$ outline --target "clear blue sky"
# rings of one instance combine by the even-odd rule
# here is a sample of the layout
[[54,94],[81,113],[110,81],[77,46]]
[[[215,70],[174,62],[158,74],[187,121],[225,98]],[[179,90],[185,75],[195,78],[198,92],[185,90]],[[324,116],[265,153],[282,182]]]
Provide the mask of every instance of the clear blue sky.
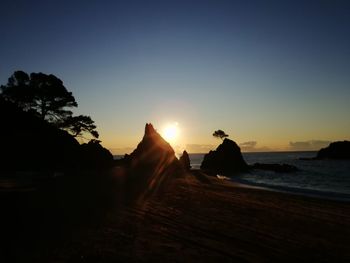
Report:
[[5,1],[0,2],[0,83],[5,84],[9,76],[18,69],[28,72],[41,72],[54,74],[63,80],[68,90],[72,91],[79,104],[76,113],[91,115],[98,125],[103,145],[117,153],[122,153],[134,148],[141,138],[145,122],[153,122],[159,130],[168,123],[178,122],[181,132],[175,145],[194,151],[209,148],[219,142],[210,137],[214,130],[221,128],[239,143],[248,142],[249,150],[259,150],[311,149],[329,141],[350,139],[350,1],[198,1],[25,1]]

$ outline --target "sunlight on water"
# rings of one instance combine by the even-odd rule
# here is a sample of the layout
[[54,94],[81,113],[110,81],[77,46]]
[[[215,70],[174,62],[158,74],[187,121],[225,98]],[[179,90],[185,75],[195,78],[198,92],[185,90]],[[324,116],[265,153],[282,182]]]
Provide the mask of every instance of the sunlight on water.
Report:
[[[284,163],[296,166],[300,170],[294,173],[278,173],[267,171],[256,170],[249,173],[240,175],[234,178],[245,182],[267,186],[285,187],[299,189],[312,190],[345,194],[350,194],[350,161],[334,160],[315,160],[309,161],[299,160],[299,158],[308,158],[316,156],[316,152],[272,152],[268,153],[243,153],[244,158],[248,164],[253,164],[257,162],[264,163]],[[204,154],[190,154],[191,164],[193,168],[198,169],[203,159]]]

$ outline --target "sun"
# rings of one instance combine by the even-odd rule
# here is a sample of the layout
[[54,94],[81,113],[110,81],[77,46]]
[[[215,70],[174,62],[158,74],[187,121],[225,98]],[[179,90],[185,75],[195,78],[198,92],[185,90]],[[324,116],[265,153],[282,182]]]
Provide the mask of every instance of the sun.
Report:
[[177,138],[179,134],[178,123],[172,123],[174,124],[169,124],[166,126],[165,127],[162,132],[162,136],[165,137],[163,138],[169,142],[174,142]]

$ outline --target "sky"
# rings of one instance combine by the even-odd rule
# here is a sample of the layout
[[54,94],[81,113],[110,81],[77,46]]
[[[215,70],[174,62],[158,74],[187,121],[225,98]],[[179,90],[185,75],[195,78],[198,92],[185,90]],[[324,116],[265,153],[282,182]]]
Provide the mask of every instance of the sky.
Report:
[[331,141],[350,139],[350,2],[333,0],[305,1],[227,1],[222,0],[202,1],[131,1],[66,1],[62,0],[30,1],[0,1],[0,83],[4,85],[15,70],[53,74],[60,78],[68,90],[72,91],[79,105],[74,113],[90,115],[97,125],[102,144],[116,154],[131,152],[142,138],[145,123],[151,122],[160,132],[168,125],[176,125],[179,131],[172,144],[177,151],[186,149],[190,152],[205,152],[217,146],[221,141],[212,137],[214,130],[222,129],[246,151],[303,150],[316,150],[327,145]]

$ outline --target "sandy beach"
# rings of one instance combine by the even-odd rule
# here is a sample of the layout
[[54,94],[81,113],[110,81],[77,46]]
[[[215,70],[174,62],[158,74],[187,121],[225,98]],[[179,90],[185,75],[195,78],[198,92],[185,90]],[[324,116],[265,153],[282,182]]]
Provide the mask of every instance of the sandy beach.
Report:
[[36,191],[13,193],[2,193],[3,208],[2,225],[2,257],[18,261],[55,262],[121,262],[220,262],[303,262],[307,261],[332,262],[350,262],[350,203],[323,200],[239,186],[230,182],[207,176],[197,171],[168,179],[151,194],[142,195],[126,201],[117,169],[108,177],[103,180],[93,177],[87,178],[83,184],[78,179],[75,183],[57,182]]

